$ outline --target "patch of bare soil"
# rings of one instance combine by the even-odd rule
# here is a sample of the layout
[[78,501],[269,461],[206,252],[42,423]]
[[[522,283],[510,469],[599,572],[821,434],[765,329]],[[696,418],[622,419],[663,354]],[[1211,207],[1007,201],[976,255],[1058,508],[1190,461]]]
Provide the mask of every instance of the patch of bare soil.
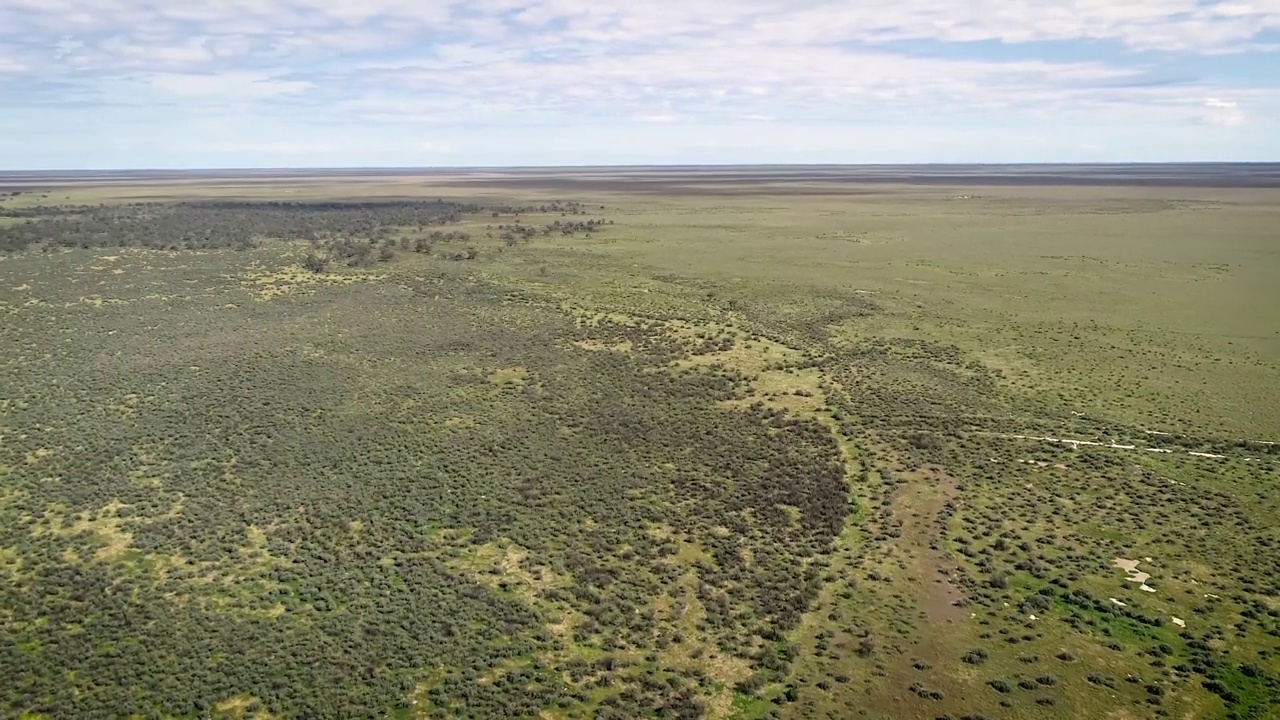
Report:
[[940,551],[941,514],[946,504],[957,495],[957,484],[954,478],[941,467],[929,466],[919,471],[917,480],[895,498],[894,509],[895,516],[901,523],[901,543],[917,558],[916,569],[920,583],[918,597],[920,605],[931,625],[954,622],[964,618],[963,595],[952,577],[958,568]]
[[968,617],[963,594],[954,579],[957,568],[941,550],[942,513],[947,503],[958,495],[958,483],[943,467],[927,466],[913,475],[910,482],[900,487],[894,499],[893,510],[901,531],[898,543],[914,560],[908,567],[915,601],[924,624],[917,628],[904,649],[889,666],[887,681],[880,687],[885,696],[873,697],[873,705],[893,709],[894,715],[900,717],[931,717],[937,714],[937,702],[911,689],[915,688],[927,694],[928,689],[946,690],[948,696],[953,694],[952,683],[944,671],[946,664],[954,660],[954,635]]

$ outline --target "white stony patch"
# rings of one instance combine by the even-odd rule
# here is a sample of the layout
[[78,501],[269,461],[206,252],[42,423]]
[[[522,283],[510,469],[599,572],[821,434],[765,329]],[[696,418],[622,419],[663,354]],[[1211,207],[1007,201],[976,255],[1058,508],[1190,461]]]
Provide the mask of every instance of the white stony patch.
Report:
[[1113,562],[1115,566],[1120,568],[1130,575],[1126,579],[1133,582],[1137,582],[1145,585],[1146,581],[1151,578],[1151,574],[1138,570],[1139,561],[1122,558],[1115,558]]

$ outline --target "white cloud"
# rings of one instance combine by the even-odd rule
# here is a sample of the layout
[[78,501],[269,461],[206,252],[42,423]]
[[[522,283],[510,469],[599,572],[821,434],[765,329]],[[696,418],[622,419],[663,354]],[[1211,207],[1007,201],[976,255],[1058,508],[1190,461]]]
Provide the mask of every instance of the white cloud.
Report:
[[1115,40],[1135,48],[1206,50],[1249,39],[1266,27],[1277,27],[1280,9],[1236,4],[1220,11],[1219,6],[1203,5],[1195,0],[1132,0],[1122,3],[1099,0],[992,0],[982,3],[956,3],[945,0],[865,0],[856,4],[824,2],[795,11],[761,19],[752,24],[755,30],[789,42],[816,43],[855,39],[925,39],[951,42],[990,40],[1009,42],[1093,39]]
[[565,36],[591,42],[651,41],[691,34],[730,35],[736,40],[768,41],[801,44],[908,39],[951,41],[998,40],[1008,42],[1043,40],[1109,39],[1137,48],[1206,50],[1248,40],[1263,29],[1280,27],[1280,10],[1274,2],[1204,4],[1195,0],[1131,0],[1122,4],[1105,0],[990,0],[980,3],[957,3],[950,0],[802,0],[763,0],[728,3],[718,0],[683,0],[679,3],[627,0],[543,0],[527,3],[499,3],[503,6],[522,6],[517,18],[535,26],[556,19],[566,24]]
[[141,67],[200,66],[208,63],[217,56],[206,46],[208,41],[203,37],[190,38],[170,44],[145,44],[134,42],[122,35],[110,37],[98,44],[96,50],[100,53],[113,58],[119,63]]
[[171,95],[190,98],[212,98],[222,100],[246,100],[261,99],[303,92],[314,86],[309,81],[278,80],[264,74],[244,72],[231,72],[218,74],[158,73],[150,75],[148,79],[151,85]]
[[1203,103],[1205,111],[1203,120],[1209,124],[1224,127],[1235,127],[1244,124],[1246,120],[1245,114],[1239,107],[1238,103],[1214,98],[1206,98]]
[[690,45],[649,53],[619,53],[535,64],[522,59],[444,67],[435,64],[370,71],[364,79],[408,92],[434,92],[483,101],[500,97],[520,109],[580,108],[598,112],[669,119],[714,111],[763,116],[779,108],[820,107],[845,110],[896,99],[908,103],[935,102],[964,103],[1023,97],[1027,94],[1137,78],[1137,71],[1091,63],[989,62],[915,58],[891,53],[841,51],[833,48],[765,46],[706,48]]
[[743,41],[803,44],[900,39],[1029,41],[1036,40],[1108,39],[1133,47],[1204,51],[1245,43],[1264,30],[1280,28],[1280,5],[1270,0],[1206,3],[1196,0],[990,0],[976,4],[941,0],[725,0],[521,0],[166,0],[8,0],[0,9],[0,25],[24,32],[42,31],[52,36],[108,34],[118,32],[179,36],[195,24],[203,34],[234,34],[266,40],[280,33],[292,33],[301,46],[329,47],[343,36],[367,32],[374,23],[384,40],[410,46],[423,31],[465,34],[485,41],[552,40],[558,43],[661,43],[683,36],[715,37],[729,44]]
[[[635,132],[690,132],[690,128],[740,126],[746,142],[791,143],[782,127],[888,123],[896,126],[1036,122],[1109,122],[1131,127],[1259,126],[1280,117],[1280,90],[1237,73],[1241,80],[1199,80],[1206,54],[1241,53],[1251,62],[1276,64],[1268,44],[1280,27],[1280,0],[981,0],[353,0],[0,0],[0,77],[6,92],[0,103],[25,107],[37,118],[52,104],[107,99],[146,117],[162,113],[225,124],[233,113],[256,128],[265,117],[281,125],[271,143],[301,137],[283,127],[374,127],[373,134],[403,132],[393,147],[421,153],[468,152],[455,129],[482,127],[493,137],[580,122],[587,126],[615,124]],[[1054,61],[1010,59],[1033,57],[1037,46],[1016,43],[1055,40]],[[998,55],[968,41],[999,41],[1004,49]],[[1158,51],[1155,56],[1124,52],[1125,48]]]

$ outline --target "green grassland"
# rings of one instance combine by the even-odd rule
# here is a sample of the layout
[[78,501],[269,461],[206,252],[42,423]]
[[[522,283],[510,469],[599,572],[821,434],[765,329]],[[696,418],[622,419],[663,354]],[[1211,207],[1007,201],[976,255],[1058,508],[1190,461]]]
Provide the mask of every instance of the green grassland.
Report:
[[[869,185],[852,194],[816,185],[804,193],[751,188],[619,192],[470,184],[438,177],[304,182],[72,186],[5,199],[0,230],[41,221],[31,208],[208,200],[356,201],[442,198],[475,205],[440,228],[471,238],[414,245],[424,227],[375,228],[383,254],[303,268],[339,241],[261,236],[232,247],[32,247],[0,255],[0,715],[46,717],[471,717],[1280,718],[1280,528],[1280,350],[1280,194],[1273,191],[1078,187],[930,188]],[[503,237],[511,225],[541,227],[576,219],[536,207],[566,196],[606,223],[592,229]],[[1138,582],[1116,561],[1138,561]]]

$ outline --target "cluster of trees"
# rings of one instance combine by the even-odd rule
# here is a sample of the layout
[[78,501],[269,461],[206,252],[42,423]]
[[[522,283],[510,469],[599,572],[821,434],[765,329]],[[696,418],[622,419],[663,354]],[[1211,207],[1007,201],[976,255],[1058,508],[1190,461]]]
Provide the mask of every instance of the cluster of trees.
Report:
[[[323,242],[312,242],[312,248],[304,257],[301,264],[304,268],[313,272],[323,272],[335,263],[353,267],[363,267],[394,259],[397,249],[427,254],[432,253],[437,244],[470,240],[470,234],[464,231],[444,232],[437,230],[411,238],[406,235],[397,239],[388,235],[381,240],[333,239]],[[475,260],[480,252],[473,246],[468,246],[439,253],[443,257],[453,260]]]
[[[489,209],[493,218],[501,217],[505,215],[518,216],[525,214],[551,214],[558,213],[562,215],[581,215],[587,213],[586,206],[579,202],[562,200],[534,205],[530,204],[522,205],[504,204],[491,206]],[[604,205],[599,207],[604,210]]]
[[[445,231],[436,229],[429,232],[401,233],[398,237],[388,232],[376,232],[370,239],[331,238],[322,242],[314,239],[312,249],[302,260],[303,267],[314,272],[323,272],[336,263],[356,268],[393,260],[397,250],[411,250],[416,253],[430,254],[434,252],[446,259],[457,261],[475,260],[479,255],[479,250],[471,244],[446,250],[437,250],[438,246],[448,243],[469,242],[472,238],[469,232],[459,230]],[[540,236],[546,237],[556,233],[563,235],[574,235],[580,232],[589,236],[606,225],[606,220],[593,220],[566,222],[557,219],[541,228],[520,223],[492,225],[487,226],[486,237],[493,239],[495,229],[508,247]]]
[[304,256],[301,264],[307,270],[318,273],[323,272],[329,268],[330,264],[337,262],[350,267],[364,267],[379,262],[386,262],[395,258],[395,245],[391,242],[385,242],[380,245],[373,241],[365,240],[342,239],[328,241],[322,245],[318,243],[313,243],[313,249]]
[[567,222],[556,220],[540,228],[536,226],[519,223],[492,225],[486,227],[490,238],[495,230],[499,233],[498,237],[503,240],[510,246],[521,240],[527,241],[539,236],[545,237],[557,234],[564,236],[573,236],[579,233],[583,233],[589,237],[595,232],[614,222],[601,219],[591,219],[586,221],[579,221]]
[[224,248],[247,249],[266,239],[363,239],[380,244],[406,232],[428,233],[438,226],[453,223],[482,209],[479,204],[438,201],[332,202],[303,203],[222,201],[212,202],[161,204],[151,203],[0,210],[0,214],[25,220],[0,226],[0,251],[20,251],[36,245],[48,248],[69,247],[141,247],[170,250]]

